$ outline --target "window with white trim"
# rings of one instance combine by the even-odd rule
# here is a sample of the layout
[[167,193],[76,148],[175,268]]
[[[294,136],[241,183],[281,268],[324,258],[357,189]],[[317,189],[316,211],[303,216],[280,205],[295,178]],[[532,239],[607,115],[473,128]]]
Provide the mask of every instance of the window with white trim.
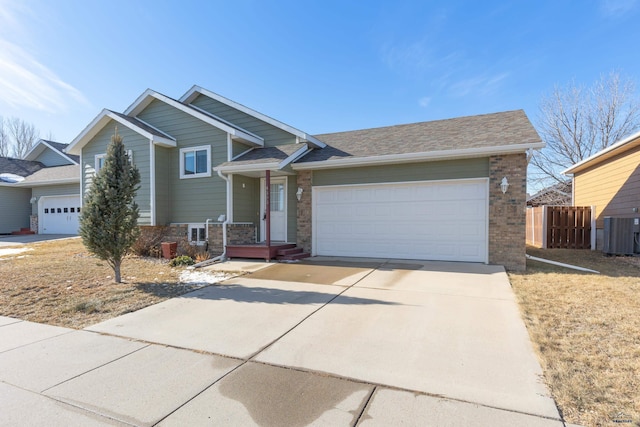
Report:
[[96,173],[104,167],[104,163],[106,159],[106,153],[102,153],[104,154],[99,154],[95,156],[95,171]]
[[199,147],[180,148],[180,178],[182,179],[202,177],[211,177],[211,146],[199,146]]
[[[102,153],[95,156],[95,169],[96,173],[104,167],[104,163],[106,159],[106,153]],[[133,151],[131,150],[127,150],[128,159],[130,164],[133,165]]]
[[189,243],[193,245],[205,245],[206,241],[206,232],[204,224],[188,224],[188,235]]

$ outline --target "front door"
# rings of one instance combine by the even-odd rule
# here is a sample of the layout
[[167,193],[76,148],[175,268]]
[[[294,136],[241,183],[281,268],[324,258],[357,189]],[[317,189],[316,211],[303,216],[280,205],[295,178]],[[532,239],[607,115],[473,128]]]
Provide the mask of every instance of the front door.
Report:
[[[286,177],[282,178],[271,178],[270,191],[270,205],[271,241],[286,241],[287,237],[286,232],[287,228],[286,223],[287,200],[286,196],[287,192]],[[263,242],[266,239],[266,199],[265,190],[266,180],[262,179],[261,191],[262,221],[261,234]]]

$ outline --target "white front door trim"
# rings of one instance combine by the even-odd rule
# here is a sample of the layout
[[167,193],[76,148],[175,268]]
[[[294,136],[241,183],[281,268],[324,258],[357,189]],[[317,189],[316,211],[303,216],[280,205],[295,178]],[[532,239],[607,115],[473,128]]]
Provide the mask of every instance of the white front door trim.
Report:
[[[270,181],[271,184],[282,183],[284,184],[284,205],[283,214],[280,218],[276,217],[275,219],[272,213],[271,218],[272,231],[271,236],[271,241],[287,241],[288,217],[287,213],[288,209],[288,177],[271,177]],[[260,237],[261,241],[266,241],[266,221],[265,217],[266,199],[266,195],[265,191],[266,185],[266,179],[261,177],[260,182]],[[283,228],[283,236],[274,236],[273,232],[274,220],[283,222],[280,224]],[[278,237],[282,237],[282,240],[277,238]]]

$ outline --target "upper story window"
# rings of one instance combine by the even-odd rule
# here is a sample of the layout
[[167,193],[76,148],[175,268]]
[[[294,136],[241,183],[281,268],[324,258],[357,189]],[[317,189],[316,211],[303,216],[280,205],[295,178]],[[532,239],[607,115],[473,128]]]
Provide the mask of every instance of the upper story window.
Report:
[[104,152],[103,154],[99,154],[95,156],[95,169],[96,173],[104,167],[104,163],[106,158],[106,154]]
[[[104,167],[104,163],[106,159],[106,153],[102,153],[95,156],[95,169],[96,173]],[[128,159],[130,164],[133,164],[133,151],[131,150],[127,150]]]
[[187,178],[206,177],[211,176],[211,146],[202,146],[198,147],[180,148],[180,178],[183,179]]

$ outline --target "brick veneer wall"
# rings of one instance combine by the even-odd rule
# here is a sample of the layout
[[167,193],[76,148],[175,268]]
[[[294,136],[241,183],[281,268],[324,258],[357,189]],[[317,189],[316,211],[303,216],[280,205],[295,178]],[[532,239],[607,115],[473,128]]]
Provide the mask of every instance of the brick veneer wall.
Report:
[[[521,271],[526,269],[526,211],[526,171],[527,167],[526,154],[501,155],[490,157],[489,206],[489,263],[504,265],[507,270]],[[503,177],[507,177],[509,184],[508,191],[504,195],[500,188],[500,184]]]
[[312,223],[312,171],[299,171],[297,177],[297,186],[303,189],[301,200],[297,204],[297,239],[296,244],[306,252],[311,253]]
[[233,223],[235,224],[228,224],[227,235],[228,244],[232,245],[236,245],[251,244],[256,243],[256,226],[252,223]]
[[[233,223],[227,225],[227,236],[228,244],[250,244],[255,243],[255,225],[251,223]],[[223,251],[223,223],[210,223],[208,227],[208,243],[209,241],[208,251],[213,255],[221,254]],[[164,237],[163,241],[174,241],[179,242],[188,238],[188,224],[172,224],[167,227],[167,232]]]
[[38,233],[38,222],[39,220],[38,215],[30,215],[30,230],[36,233]]

